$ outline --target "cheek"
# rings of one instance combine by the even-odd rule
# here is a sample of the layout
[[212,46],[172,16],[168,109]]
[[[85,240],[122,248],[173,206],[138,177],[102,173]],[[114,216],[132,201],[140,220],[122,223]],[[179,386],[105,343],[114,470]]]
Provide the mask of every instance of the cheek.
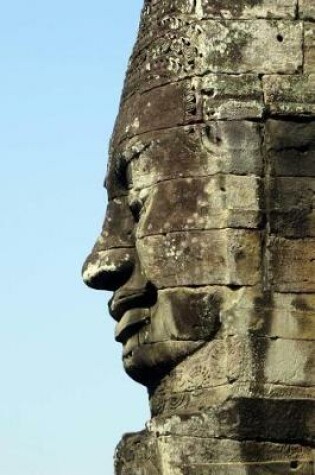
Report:
[[[207,341],[213,338],[220,325],[220,316],[223,299],[219,289],[208,288],[198,289],[181,288],[159,291],[158,296],[158,302],[151,321],[152,335],[157,341],[162,340],[191,341]],[[160,330],[163,329],[163,334]]]
[[154,186],[137,230],[137,246],[139,257],[147,278],[159,289],[182,286],[211,285],[254,285],[259,281],[262,240],[259,228],[262,217],[260,202],[260,187],[259,179],[252,177],[221,177],[212,177],[179,179],[161,183]]
[[159,289],[182,286],[225,285],[254,285],[259,282],[260,274],[261,248],[261,237],[259,233],[242,230],[222,229],[197,232],[182,232],[166,235],[148,236],[137,240],[137,248],[140,261],[147,278]]

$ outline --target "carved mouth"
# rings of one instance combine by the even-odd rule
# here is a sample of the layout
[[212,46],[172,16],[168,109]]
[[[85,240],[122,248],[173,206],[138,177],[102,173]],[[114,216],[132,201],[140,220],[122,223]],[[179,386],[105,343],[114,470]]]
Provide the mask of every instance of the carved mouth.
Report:
[[116,321],[120,322],[124,315],[128,310],[137,309],[147,309],[153,306],[157,299],[157,291],[152,285],[148,283],[145,288],[139,289],[121,289],[115,292],[113,298],[109,302],[109,311],[112,316]]
[[150,313],[149,309],[134,309],[126,312],[119,322],[116,326],[115,333],[115,340],[124,344],[133,336],[138,333],[141,328],[146,325],[150,324]]

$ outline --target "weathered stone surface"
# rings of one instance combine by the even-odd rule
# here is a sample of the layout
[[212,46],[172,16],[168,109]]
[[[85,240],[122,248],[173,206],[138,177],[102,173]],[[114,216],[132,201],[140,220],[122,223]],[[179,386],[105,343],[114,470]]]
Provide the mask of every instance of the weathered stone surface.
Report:
[[[297,400],[284,401],[279,399],[261,398],[245,398],[233,397],[222,404],[216,404],[211,408],[200,413],[187,411],[177,411],[176,416],[171,414],[153,419],[149,426],[150,430],[162,436],[177,438],[191,437],[207,439],[215,438],[224,439],[257,440],[279,442],[286,440],[290,443],[304,442],[309,445],[314,441],[315,405],[313,401]],[[259,416],[264,412],[266,419],[271,422],[266,425]],[[292,424],[287,424],[288,420],[292,420]],[[210,456],[208,462],[212,461]]]
[[270,226],[271,232],[279,236],[294,237],[304,237],[315,236],[315,178],[298,177],[278,177],[270,180],[270,191],[271,195],[270,204]]
[[[244,399],[257,398],[261,400],[268,399],[287,401],[299,399],[301,401],[314,401],[315,391],[314,386],[304,385],[303,386],[282,384],[269,382],[261,378],[259,382],[255,378],[258,374],[264,377],[263,367],[259,366],[259,356],[263,356],[262,352],[258,353],[255,363],[255,372],[247,371],[247,378],[240,379],[240,367],[233,357],[240,357],[242,345],[233,338],[227,341],[226,352],[219,351],[219,340],[215,341],[199,354],[194,355],[182,362],[164,378],[159,387],[151,391],[150,398],[151,413],[153,417],[168,417],[187,412],[191,414],[206,413],[234,398]],[[204,358],[217,354],[218,358],[208,360]],[[195,379],[197,384],[192,384]],[[248,356],[245,362],[249,362]],[[225,356],[229,354],[229,359]],[[211,367],[208,366],[211,361]]]
[[308,75],[298,75],[286,76],[278,75],[264,76],[263,80],[265,101],[271,115],[305,116],[315,116],[315,74],[310,74]]
[[[181,288],[163,290],[159,292],[157,310],[151,320],[151,325],[155,326],[159,325],[161,329],[158,333],[158,339],[197,341],[209,341],[217,331],[220,325],[223,300],[223,293],[221,288],[211,288],[206,287],[197,289],[181,287]],[[171,318],[165,318],[166,315],[171,315]],[[181,318],[185,313],[185,319]]]
[[[166,392],[172,393],[223,385],[240,379],[248,382],[256,380],[255,371],[262,371],[264,361],[268,361],[261,384],[268,382],[272,384],[296,385],[295,377],[301,378],[305,382],[314,380],[312,357],[314,334],[314,294],[281,294],[263,293],[259,288],[241,288],[237,290],[233,288],[219,286],[213,287],[168,289],[159,292],[156,305],[152,307],[151,312],[143,315],[147,322],[139,331],[135,338],[130,338],[125,346],[126,353],[131,349],[144,351],[141,345],[145,345],[152,362],[157,361],[162,348],[176,359],[185,347],[184,342],[190,343],[185,349],[192,348],[191,344],[209,341],[217,334],[220,339],[215,339],[213,343],[190,359],[184,367],[184,371],[178,369],[182,375],[181,382],[176,377],[176,385],[172,380]],[[286,364],[292,357],[295,361],[287,366],[289,377],[278,361],[279,356]],[[131,312],[127,312],[117,326],[125,325],[126,318],[130,320]],[[133,315],[140,321],[139,310],[135,310]],[[295,348],[299,348],[299,353],[302,358],[298,359]],[[208,363],[213,361],[213,367]],[[281,396],[276,392],[275,397]],[[292,370],[296,376],[292,377]],[[308,340],[310,344],[303,343]]]
[[315,241],[313,238],[305,239],[286,239],[273,236],[270,241],[269,248],[270,248],[271,278],[274,290],[282,292],[315,292],[315,266],[314,251]]
[[136,475],[140,474],[157,475],[161,474],[160,456],[157,445],[156,438],[146,431],[135,434],[126,434],[120,443],[116,450],[115,457],[115,472],[119,475]]
[[153,40],[145,47],[135,48],[127,75],[124,96],[131,94],[138,90],[142,91],[181,79],[209,73],[225,73],[229,74],[242,73],[269,74],[294,74],[302,67],[303,57],[303,27],[302,22],[278,20],[221,20],[217,19],[190,23],[175,22],[161,36],[155,35]]
[[[252,334],[258,336],[266,336],[275,338],[315,340],[315,294],[277,293],[265,292],[258,288],[243,287],[239,289],[232,289],[213,286],[197,289],[181,289],[182,296],[181,300],[185,306],[189,300],[198,300],[195,294],[199,295],[200,302],[205,300],[207,294],[210,300],[220,302],[219,309],[223,335],[245,335]],[[163,291],[163,299],[172,303],[172,294],[176,289]],[[173,308],[172,314],[177,311]],[[177,305],[179,309],[183,307]]]
[[148,388],[152,417],[143,433],[125,435],[115,456],[116,475],[215,475],[314,474],[315,404],[315,55],[314,0],[145,0],[138,37],[130,61],[111,145],[106,184],[109,202],[101,234],[84,266],[83,275],[88,285],[98,289],[114,291],[108,310],[116,321],[115,339],[122,344],[123,365],[128,375]]
[[[220,284],[225,285],[256,285],[260,278],[260,259],[261,249],[259,232],[236,230],[230,230],[216,230],[196,232],[197,231],[172,233],[168,235],[147,236],[139,239],[137,246],[141,262],[145,263],[147,278],[158,288],[198,285]],[[162,275],[160,271],[162,267],[164,271]]]
[[113,291],[119,283],[121,279],[117,274],[121,273],[128,274],[133,266],[135,252],[134,248],[127,247],[103,249],[104,242],[101,236],[97,241],[93,249],[93,252],[86,260],[82,270],[83,278],[85,283],[90,286],[99,289],[103,288],[103,281]]
[[[250,390],[249,399],[262,384],[283,385],[294,387],[315,387],[315,374],[314,365],[315,351],[313,341],[298,341],[289,339],[254,336],[234,336],[223,339],[215,339],[208,343],[195,354],[190,356],[190,362],[186,365],[178,365],[163,386],[164,393],[180,393],[201,390],[234,383],[247,386]],[[259,396],[263,398],[268,396],[258,391]],[[232,394],[237,394],[235,388],[231,388]]]
[[197,82],[195,88],[200,97],[199,101],[202,108],[202,116],[205,121],[226,119],[227,120],[257,119],[262,117],[264,110],[263,98],[261,84],[257,76],[251,75],[243,75],[239,76],[233,75],[210,75]]
[[[218,174],[251,175],[261,175],[263,168],[262,139],[262,131],[259,124],[247,121],[215,121],[203,126],[192,126],[182,127],[166,130],[162,137],[160,132],[146,134],[122,144],[120,153],[128,164],[126,173],[133,188],[141,190],[156,183],[179,178],[189,178],[210,176]],[[111,195],[120,194],[121,190],[115,184],[108,190]]]
[[309,19],[315,20],[315,6],[313,0],[298,0],[299,6],[299,14],[300,18]]
[[247,19],[262,18],[288,18],[295,19],[296,4],[296,0],[278,0],[276,3],[272,0],[248,0],[236,2],[232,0],[218,1],[209,2],[208,0],[201,0],[199,9],[197,8],[199,15],[203,18],[226,18],[230,19],[241,18]]
[[134,247],[133,229],[134,223],[133,217],[126,198],[125,197],[121,197],[112,200],[108,203],[106,215],[103,226],[103,229],[96,245],[97,247],[96,251],[104,249],[125,247]]
[[[186,178],[162,182],[155,186],[150,193],[150,197],[145,203],[145,211],[139,225],[137,233],[138,237],[159,234],[163,234],[177,231],[202,230],[221,228],[257,228],[261,221],[260,205],[261,183],[256,177],[227,175],[199,178]],[[161,219],[156,220],[157,213]]]
[[[258,78],[253,76],[221,75],[210,75],[203,79],[180,81],[175,84],[165,85],[161,88],[150,90],[143,94],[136,94],[124,101],[121,107],[123,113],[117,120],[114,136],[115,145],[126,139],[141,135],[147,132],[198,123],[203,118],[207,121],[219,119],[237,120],[244,119],[256,119],[262,117],[264,108],[261,84]],[[157,106],[160,111],[159,115],[155,113]]]
[[[285,444],[248,441],[239,442],[226,439],[197,439],[193,437],[176,437],[162,436],[157,438],[153,444],[152,436],[149,431],[143,431],[142,436],[144,444],[137,434],[129,434],[125,436],[116,453],[116,467],[118,475],[135,475],[142,474],[147,475],[163,473],[170,475],[191,475],[226,475],[228,468],[229,474],[246,475],[260,475],[265,473],[279,475],[287,475],[291,473],[297,473],[301,475],[313,475],[313,467],[312,450],[307,447],[303,448],[296,444]],[[182,460],[185,460],[184,467]],[[242,457],[245,461],[241,462]]]
[[[203,440],[198,440],[198,445],[193,437],[181,438],[172,438],[162,437],[159,441],[160,452],[164,454],[164,473],[169,474],[179,475],[183,474],[188,475],[192,474],[201,475],[226,475],[227,473],[235,475],[251,474],[252,475],[267,473],[281,475],[287,475],[292,467],[298,467],[297,473],[304,475],[311,474],[313,469],[313,462],[309,454],[308,461],[301,460],[296,464],[291,465],[289,457],[287,455],[287,462],[271,461],[267,458],[266,462],[257,463],[245,462],[225,462],[225,460],[230,460],[230,455],[238,452],[238,457],[246,456],[247,450],[252,451],[254,447],[260,455],[261,451],[254,443],[252,448],[244,443],[235,448],[229,441],[222,441],[220,445],[212,441],[210,444]],[[220,453],[221,457],[220,463],[208,463],[214,459],[216,451]],[[263,447],[268,454],[268,448],[271,454],[277,450],[272,447]],[[196,451],[196,445],[200,450]],[[278,452],[282,453],[280,447]]]
[[[219,1],[215,0],[211,2],[204,0],[197,2],[192,2],[189,0],[161,0],[154,2],[147,2],[143,8],[138,43],[151,33],[154,29],[169,28],[176,22],[195,21],[198,19],[214,18],[219,19],[240,19],[273,18],[277,19],[286,18],[294,19],[296,11],[296,0],[278,0],[276,3],[271,0],[243,0],[237,3],[230,0]],[[306,2],[311,0],[303,0]]]
[[268,120],[266,124],[265,137],[265,141],[268,161],[272,175],[280,176],[303,177],[315,177],[315,121],[310,121],[302,122],[275,120]]
[[[115,142],[151,131],[183,125],[190,122],[189,97],[184,95],[189,92],[190,82],[180,82],[175,84],[165,86],[161,89],[149,91],[142,95],[136,94],[121,104],[121,109],[123,113],[118,118],[116,126]],[[155,113],[158,106],[160,114]]]
[[[304,69],[305,73],[309,73],[310,74],[314,73],[315,69],[315,23],[305,22],[304,31]],[[313,94],[315,94],[315,86],[313,89]],[[315,17],[315,5],[314,8],[314,19]]]

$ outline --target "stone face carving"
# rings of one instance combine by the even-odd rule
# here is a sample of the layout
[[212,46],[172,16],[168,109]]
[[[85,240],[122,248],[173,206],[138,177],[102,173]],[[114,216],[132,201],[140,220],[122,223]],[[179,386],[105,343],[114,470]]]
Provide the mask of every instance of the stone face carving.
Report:
[[108,306],[117,323],[115,337],[123,346],[124,368],[132,378],[148,387],[152,417],[143,433],[125,435],[116,451],[116,475],[300,474],[311,475],[314,470],[315,294],[315,14],[313,0],[146,0],[142,13],[139,34],[130,62],[110,148],[106,185],[109,199],[107,212],[102,232],[83,268],[84,281],[91,287],[115,292]]

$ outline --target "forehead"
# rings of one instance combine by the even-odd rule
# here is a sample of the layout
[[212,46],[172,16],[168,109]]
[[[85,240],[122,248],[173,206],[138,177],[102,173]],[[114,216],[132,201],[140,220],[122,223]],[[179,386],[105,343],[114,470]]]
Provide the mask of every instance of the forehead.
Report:
[[[116,123],[111,143],[107,179],[107,186],[110,197],[123,192],[123,188],[116,175],[124,174],[128,166],[134,186],[142,188],[167,179],[211,175],[219,172],[226,173],[261,175],[262,165],[260,147],[262,138],[261,127],[257,121],[263,110],[259,81],[252,78],[228,77],[224,78],[211,74],[205,81],[194,80],[171,84],[140,94],[135,94],[123,101]],[[216,90],[215,97],[211,97]]]
[[108,167],[107,182],[107,187],[110,198],[125,193],[129,186],[139,189],[147,187],[163,181],[181,178],[210,176],[218,173],[242,175],[261,175],[263,162],[261,155],[261,128],[259,124],[246,121],[231,121],[227,122],[216,122],[206,125],[183,126],[144,134],[131,140],[125,141],[118,147],[112,149]]
[[[262,143],[272,142],[275,134],[279,134],[279,140],[284,141],[286,134],[282,137],[276,127],[272,127],[272,119],[266,121],[262,118],[270,100],[270,108],[278,107],[290,100],[290,111],[291,118],[283,129],[296,127],[290,124],[299,110],[303,114],[308,112],[302,99],[312,84],[306,81],[302,88],[292,90],[289,83],[278,84],[278,79],[273,76],[268,77],[265,84],[257,77],[245,74],[241,76],[210,74],[203,78],[195,78],[171,84],[166,84],[150,91],[135,93],[123,99],[111,142],[107,184],[110,197],[123,194],[126,187],[117,177],[124,174],[128,168],[135,186],[141,188],[157,182],[176,177],[203,176],[217,173],[248,174],[261,175],[263,166]],[[267,92],[272,91],[279,91],[278,96]]]

